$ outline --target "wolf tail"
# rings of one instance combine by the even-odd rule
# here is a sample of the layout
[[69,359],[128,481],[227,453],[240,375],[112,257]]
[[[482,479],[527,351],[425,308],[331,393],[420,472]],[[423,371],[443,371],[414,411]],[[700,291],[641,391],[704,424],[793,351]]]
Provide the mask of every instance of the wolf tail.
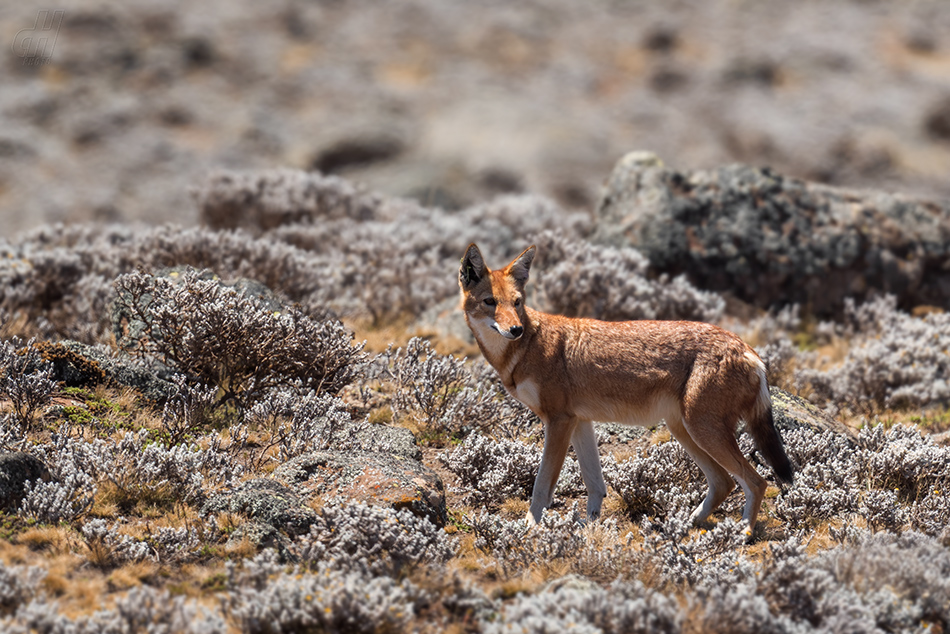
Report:
[[785,451],[782,439],[774,423],[770,397],[766,378],[763,370],[760,374],[760,391],[754,406],[747,419],[747,427],[758,450],[772,468],[778,479],[784,483],[792,484],[794,469]]

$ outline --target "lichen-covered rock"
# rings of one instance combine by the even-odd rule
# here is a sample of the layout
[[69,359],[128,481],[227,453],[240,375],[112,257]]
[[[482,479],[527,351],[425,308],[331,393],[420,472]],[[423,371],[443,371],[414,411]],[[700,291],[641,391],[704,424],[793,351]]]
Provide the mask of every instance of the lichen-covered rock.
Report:
[[685,273],[693,284],[705,290],[728,291],[743,300],[764,307],[795,302],[823,315],[840,313],[845,297],[863,298],[876,291],[895,294],[904,308],[922,304],[950,307],[950,204],[930,202],[873,191],[852,191],[784,177],[770,170],[737,165],[706,171],[680,172],[666,167],[654,154],[636,151],[623,157],[613,169],[597,210],[598,221],[593,240],[617,246],[633,246],[650,259],[652,271],[675,275]]
[[[294,536],[306,534],[317,517],[316,512],[307,505],[305,500],[290,488],[272,479],[259,478],[244,482],[237,488],[219,493],[211,497],[202,508],[202,516],[225,512],[241,515],[258,524],[269,526],[290,536]],[[273,535],[271,531],[247,529],[248,537],[258,534],[270,541]]]
[[48,480],[50,476],[48,469],[44,463],[32,455],[21,452],[0,453],[0,509],[15,509],[23,498],[25,494],[25,483],[29,481]]
[[43,358],[51,364],[53,369],[52,377],[68,386],[83,387],[95,387],[103,383],[133,388],[142,394],[147,400],[162,403],[177,392],[177,387],[169,380],[173,372],[167,368],[156,365],[149,366],[134,362],[130,359],[112,355],[100,348],[69,340],[54,343],[44,342],[37,344]]
[[447,518],[444,486],[438,475],[420,462],[396,454],[352,451],[323,451],[303,455],[289,461],[273,472],[276,478],[303,491],[326,498],[339,497],[355,501],[400,509],[406,508],[418,516],[427,518],[438,526],[443,526]]
[[[410,460],[421,461],[423,456],[414,436],[411,431],[406,428],[374,423],[356,430],[347,441],[360,447],[362,451],[373,452],[384,452],[393,454]],[[347,435],[345,430],[340,435]]]
[[831,431],[846,438],[853,445],[857,439],[857,435],[854,430],[829,415],[811,403],[772,385],[770,392],[774,422],[780,433],[789,430],[804,427],[816,432]]

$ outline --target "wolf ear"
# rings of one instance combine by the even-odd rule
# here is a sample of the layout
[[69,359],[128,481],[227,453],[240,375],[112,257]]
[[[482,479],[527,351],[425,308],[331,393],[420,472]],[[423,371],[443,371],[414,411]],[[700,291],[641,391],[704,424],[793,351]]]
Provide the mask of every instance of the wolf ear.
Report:
[[478,283],[484,276],[488,274],[488,270],[478,248],[474,243],[469,245],[467,250],[461,261],[459,272],[459,280],[462,288],[468,288]]
[[530,267],[536,253],[536,247],[533,245],[525,250],[507,266],[507,271],[508,275],[512,276],[516,282],[523,284],[527,282],[529,274]]

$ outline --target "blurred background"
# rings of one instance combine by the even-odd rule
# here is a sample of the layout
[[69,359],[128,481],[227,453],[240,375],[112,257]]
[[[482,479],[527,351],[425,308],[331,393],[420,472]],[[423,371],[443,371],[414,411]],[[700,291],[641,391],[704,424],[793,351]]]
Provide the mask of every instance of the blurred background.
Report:
[[216,168],[253,169],[281,166],[339,174],[382,192],[453,210],[502,193],[529,191],[550,196],[568,208],[591,209],[614,162],[629,149],[649,149],[677,169],[710,168],[735,161],[770,166],[787,175],[851,187],[873,187],[930,198],[950,196],[950,3],[945,1],[807,0],[791,3],[754,0],[523,0],[519,1],[405,0],[389,3],[348,0],[262,2],[258,0],[154,1],[64,0],[55,4],[4,2],[0,12],[0,237],[49,222],[89,220],[197,223],[198,211],[189,191]]

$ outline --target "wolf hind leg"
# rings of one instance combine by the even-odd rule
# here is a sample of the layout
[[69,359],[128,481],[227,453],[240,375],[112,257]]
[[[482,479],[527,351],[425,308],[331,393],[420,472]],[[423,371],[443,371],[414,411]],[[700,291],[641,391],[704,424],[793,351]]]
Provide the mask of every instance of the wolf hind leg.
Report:
[[728,496],[734,489],[736,485],[730,473],[696,443],[686,430],[684,420],[667,420],[668,427],[673,435],[699,466],[706,478],[708,486],[707,494],[704,500],[693,512],[691,516],[691,522],[696,523],[705,521],[710,515]]
[[726,416],[719,417],[712,413],[706,413],[698,416],[684,418],[684,425],[688,434],[697,445],[737,481],[744,491],[746,500],[743,513],[743,520],[748,523],[747,533],[751,534],[767,488],[767,483],[741,453],[735,435],[735,420],[730,422]]

